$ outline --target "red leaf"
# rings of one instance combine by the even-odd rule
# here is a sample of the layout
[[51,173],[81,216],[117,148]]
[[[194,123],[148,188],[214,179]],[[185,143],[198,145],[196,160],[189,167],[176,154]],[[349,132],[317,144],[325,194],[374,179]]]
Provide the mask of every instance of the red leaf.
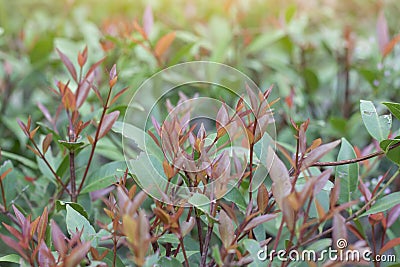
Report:
[[28,138],[29,136],[29,134],[27,130],[27,126],[19,119],[17,117],[17,122],[20,127],[23,131]]
[[19,210],[15,205],[11,206],[13,207],[13,209],[18,221],[19,221],[20,225],[24,225],[26,221],[26,218],[25,217]]
[[99,139],[105,136],[110,130],[115,122],[118,118],[120,113],[119,111],[114,111],[110,113],[105,115],[103,119],[103,121],[99,130],[99,134],[98,139]]
[[165,53],[172,43],[174,41],[176,34],[175,32],[170,32],[159,39],[156,45],[154,50],[157,56],[160,57]]
[[86,74],[85,78],[87,79],[97,68],[105,59],[105,57],[101,59],[92,65]]
[[398,204],[391,209],[388,214],[387,225],[388,228],[394,224],[399,217],[400,215],[400,204]]
[[76,102],[77,108],[81,107],[82,105],[85,101],[86,100],[91,88],[94,81],[94,78],[95,76],[93,72],[87,76],[80,84],[78,90],[77,89]]
[[5,172],[4,172],[1,174],[0,179],[1,181],[6,177],[8,173],[12,171],[12,168],[7,169]]
[[64,54],[57,48],[56,50],[60,57],[62,61],[67,68],[74,80],[75,81],[77,82],[77,75],[76,70],[74,66],[68,57]]
[[149,36],[153,26],[154,22],[152,9],[150,5],[147,5],[146,9],[145,10],[143,15],[143,19],[142,23],[143,25],[143,29],[147,36]]
[[333,149],[339,144],[340,144],[341,140],[337,140],[323,145],[321,145],[313,150],[309,153],[308,153],[306,158],[304,159],[302,163],[301,170],[302,171],[308,167],[310,166],[321,158],[328,153]]
[[78,65],[79,63],[80,67],[83,67],[84,66],[87,60],[87,53],[88,49],[86,45],[82,53],[80,51],[78,54]]
[[50,250],[46,245],[44,241],[43,240],[40,244],[39,250],[38,253],[38,258],[39,266],[44,267],[49,267],[56,266],[56,264],[55,259]]
[[388,250],[396,246],[400,245],[400,237],[393,239],[387,242],[380,250],[379,254],[381,254],[381,255]]
[[65,261],[64,266],[67,267],[72,267],[79,266],[79,264],[86,256],[91,246],[90,242],[87,242],[75,247],[68,256]]
[[41,216],[39,221],[37,230],[38,236],[38,240],[40,243],[40,240],[44,240],[47,226],[48,220],[48,212],[47,207],[45,207],[43,212]]
[[398,42],[400,42],[400,34],[396,36],[391,40],[390,41],[390,42],[386,44],[383,50],[383,57],[385,57],[392,52],[393,49]]
[[47,151],[52,141],[53,136],[52,133],[49,133],[49,135],[48,133],[43,141],[42,146],[43,153],[44,155]]
[[65,236],[56,223],[52,220],[51,221],[51,233],[53,242],[55,249],[63,256],[64,254],[65,256],[68,251],[68,249],[65,242],[66,238]]
[[18,252],[20,256],[21,256],[25,259],[28,260],[28,257],[24,250],[22,248],[16,241],[9,237],[4,235],[0,234],[0,237],[2,241],[3,242],[13,249],[17,252]]

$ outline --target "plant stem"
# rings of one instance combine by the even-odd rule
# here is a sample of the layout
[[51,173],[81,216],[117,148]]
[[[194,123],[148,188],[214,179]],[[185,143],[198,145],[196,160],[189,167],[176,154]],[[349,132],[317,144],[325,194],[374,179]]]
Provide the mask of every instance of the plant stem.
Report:
[[185,263],[185,267],[189,267],[189,263],[186,252],[183,241],[183,238],[181,237],[179,237],[180,247],[181,245],[183,255],[184,257]]
[[5,211],[7,211],[7,207],[5,193],[2,181],[2,179],[0,179],[0,183],[2,198]]
[[[345,165],[359,162],[370,159],[374,157],[384,155],[385,153],[386,152],[382,150],[372,153],[371,153],[365,156],[358,158],[351,159],[338,161],[332,162],[316,162],[311,166],[317,166],[321,167],[328,166],[332,166]],[[388,148],[388,151],[398,147],[400,146],[400,142],[393,145]]]
[[[210,241],[213,229],[214,224],[211,218],[209,224],[208,222],[208,227],[206,235],[205,240],[203,247],[203,254],[202,252],[200,267],[205,267],[206,265],[206,261],[208,252],[208,248],[210,244]],[[210,210],[211,215],[214,216],[215,216],[215,200],[212,200]]]
[[70,166],[70,173],[71,191],[71,201],[73,202],[77,202],[76,182],[75,163],[75,155],[74,151],[71,150],[69,154]]
[[62,181],[61,179],[57,174],[50,164],[47,160],[45,156],[39,149],[35,141],[32,138],[30,139],[35,148],[39,154],[40,158],[44,161],[46,165],[49,169],[58,182],[69,195],[71,194],[67,187],[66,186]]
[[88,173],[90,167],[92,162],[97,143],[99,139],[100,128],[101,128],[104,118],[105,115],[108,108],[108,103],[110,99],[112,88],[109,89],[109,90],[105,104],[103,108],[102,114],[100,119],[99,124],[96,131],[95,138],[93,142],[91,151],[87,165],[79,187],[77,191],[77,195],[79,195],[82,189]]

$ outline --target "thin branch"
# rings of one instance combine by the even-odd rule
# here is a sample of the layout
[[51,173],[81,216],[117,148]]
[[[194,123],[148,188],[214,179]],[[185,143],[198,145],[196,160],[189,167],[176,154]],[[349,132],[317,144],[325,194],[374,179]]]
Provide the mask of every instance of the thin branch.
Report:
[[93,142],[91,151],[90,155],[84,174],[79,187],[77,191],[77,195],[79,195],[83,187],[85,181],[87,177],[89,169],[91,165],[94,154],[98,140],[99,140],[100,129],[102,125],[104,118],[105,115],[108,108],[108,104],[110,99],[112,88],[110,88],[108,94],[105,104],[103,108],[102,114],[100,119],[99,124],[96,131],[95,138]]
[[[316,162],[311,166],[317,166],[321,167],[326,166],[334,166],[345,165],[359,162],[367,160],[375,157],[380,156],[385,154],[385,151],[381,151],[383,150],[372,153],[371,153],[365,156],[358,158],[351,159],[338,161],[332,162]],[[388,150],[391,150],[400,146],[400,142],[389,147]]]

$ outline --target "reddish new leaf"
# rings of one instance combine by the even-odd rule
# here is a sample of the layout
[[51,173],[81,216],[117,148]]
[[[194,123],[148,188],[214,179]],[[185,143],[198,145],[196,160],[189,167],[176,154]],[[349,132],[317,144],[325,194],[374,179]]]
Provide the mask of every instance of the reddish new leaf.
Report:
[[101,126],[100,126],[98,139],[99,139],[105,136],[111,129],[113,125],[118,118],[120,113],[119,111],[114,111],[110,113],[105,115],[104,116]]
[[385,57],[392,52],[392,51],[396,44],[400,42],[400,34],[396,36],[391,40],[390,41],[390,42],[386,44],[383,50],[383,57]]
[[398,204],[391,209],[388,214],[387,225],[388,228],[393,225],[400,216],[400,204]]
[[67,257],[65,260],[64,265],[66,267],[74,267],[79,266],[81,261],[85,258],[91,246],[90,242],[86,242],[84,243],[79,245],[75,247]]
[[51,232],[54,248],[62,255],[66,255],[66,254],[68,251],[68,249],[65,242],[66,238],[65,236],[56,223],[52,220],[51,221]]
[[340,144],[341,140],[337,140],[323,145],[321,145],[316,148],[309,153],[308,153],[306,158],[304,159],[302,163],[301,170],[302,171],[310,166],[332,150],[339,144]]
[[44,267],[51,267],[56,266],[56,264],[55,259],[51,251],[47,246],[43,240],[42,241],[40,244],[38,254],[38,258],[39,266]]
[[68,57],[64,54],[57,48],[56,50],[65,66],[66,66],[69,72],[75,81],[77,82],[77,74],[76,70],[74,66]]
[[42,146],[42,150],[44,155],[46,153],[52,141],[53,135],[54,134],[50,133],[48,134],[47,134],[43,141]]
[[168,49],[174,40],[176,35],[176,33],[174,32],[170,32],[159,39],[156,45],[154,50],[156,54],[158,57],[162,57],[164,54]]
[[380,249],[379,254],[381,254],[381,255],[387,251],[388,250],[396,246],[400,245],[400,237],[393,239],[389,241]]
[[271,147],[268,147],[267,162],[267,166],[271,166],[269,172],[269,174],[273,182],[272,189],[273,194],[278,205],[282,210],[283,206],[283,202],[284,198],[290,194],[292,187],[290,180],[289,174],[287,169],[283,162],[280,160]]
[[82,105],[85,101],[86,100],[94,81],[95,76],[93,71],[91,74],[90,74],[81,82],[77,91],[76,98],[76,104],[77,108],[81,107]]

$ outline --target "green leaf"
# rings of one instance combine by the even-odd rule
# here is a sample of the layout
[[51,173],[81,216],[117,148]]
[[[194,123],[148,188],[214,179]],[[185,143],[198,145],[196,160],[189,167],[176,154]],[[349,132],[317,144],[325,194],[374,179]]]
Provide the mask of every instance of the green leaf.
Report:
[[361,215],[359,216],[362,217],[371,214],[373,214],[384,211],[390,209],[396,205],[400,204],[400,192],[397,192],[390,194],[378,199],[372,207]]
[[311,250],[317,252],[318,252],[332,245],[332,239],[330,238],[323,238],[325,239],[321,239],[313,243],[307,247],[307,250]]
[[[265,266],[267,265],[265,260],[263,261],[259,259],[263,259],[263,257],[267,257],[265,258],[268,259],[269,255],[268,251],[264,248],[261,248],[259,243],[256,241],[251,239],[247,239],[243,241],[243,244],[245,248],[250,254],[250,256],[253,260],[253,262],[248,266],[252,267],[261,266]],[[260,249],[264,251],[264,253],[259,253]]]
[[206,195],[198,193],[195,193],[194,195],[189,198],[188,202],[203,212],[208,215],[210,215],[209,206],[211,205],[209,205],[211,201],[210,200]]
[[158,240],[158,242],[164,243],[179,244],[180,241],[179,241],[178,237],[174,234],[165,234],[161,236]]
[[[340,165],[336,167],[336,179],[340,179],[340,189],[339,202],[342,204],[351,201],[353,198],[352,194],[357,191],[358,182],[359,168],[358,163],[354,163],[352,164]],[[351,159],[356,157],[355,151],[349,142],[344,138],[342,138],[341,147],[338,156],[337,161]]]
[[360,100],[360,109],[363,121],[370,135],[376,140],[381,141],[387,138],[389,134],[392,122],[391,115],[386,115],[378,116],[377,112],[374,105],[371,101]]
[[177,260],[178,259],[172,258],[162,257],[158,262],[159,266],[168,267],[177,267],[182,266],[182,263]]
[[20,261],[21,257],[19,255],[13,254],[9,254],[11,255],[8,255],[0,257],[0,262],[5,262],[20,263]]
[[215,261],[215,262],[218,266],[222,266],[223,264],[220,253],[220,249],[219,249],[218,245],[214,245],[212,248],[212,256]]
[[83,147],[86,144],[83,142],[70,142],[62,140],[58,140],[59,143],[70,151],[75,151]]
[[242,212],[245,212],[247,207],[245,200],[242,194],[238,188],[237,187],[233,187],[223,198],[226,200],[230,201],[236,205]]
[[83,231],[81,238],[82,241],[91,241],[93,247],[96,247],[97,245],[96,233],[95,230],[88,220],[72,207],[71,205],[67,204],[66,207],[67,214],[66,215],[66,221],[67,229],[69,233],[71,236],[77,232],[78,231]]
[[38,168],[35,162],[29,159],[19,155],[9,152],[2,150],[1,153],[2,156],[9,159],[18,161],[24,165],[32,169],[36,169]]
[[119,170],[125,170],[127,166],[125,162],[123,161],[118,161],[116,162],[112,162],[105,165],[101,167],[90,175],[89,174],[88,185],[84,187],[81,193],[86,193],[94,191],[105,188],[112,185],[116,180],[115,176],[118,169]]
[[383,103],[398,120],[400,120],[400,103],[385,102]]
[[58,212],[62,210],[66,210],[66,206],[69,205],[76,211],[78,212],[87,219],[88,219],[88,214],[84,208],[79,204],[74,202],[65,201],[57,200],[56,203],[56,211]]
[[400,137],[396,137],[396,138],[392,140],[390,139],[381,141],[380,144],[381,149],[384,151],[387,157],[388,158],[398,165],[400,165],[400,146],[397,147],[392,149],[388,149],[392,146],[400,142]]

